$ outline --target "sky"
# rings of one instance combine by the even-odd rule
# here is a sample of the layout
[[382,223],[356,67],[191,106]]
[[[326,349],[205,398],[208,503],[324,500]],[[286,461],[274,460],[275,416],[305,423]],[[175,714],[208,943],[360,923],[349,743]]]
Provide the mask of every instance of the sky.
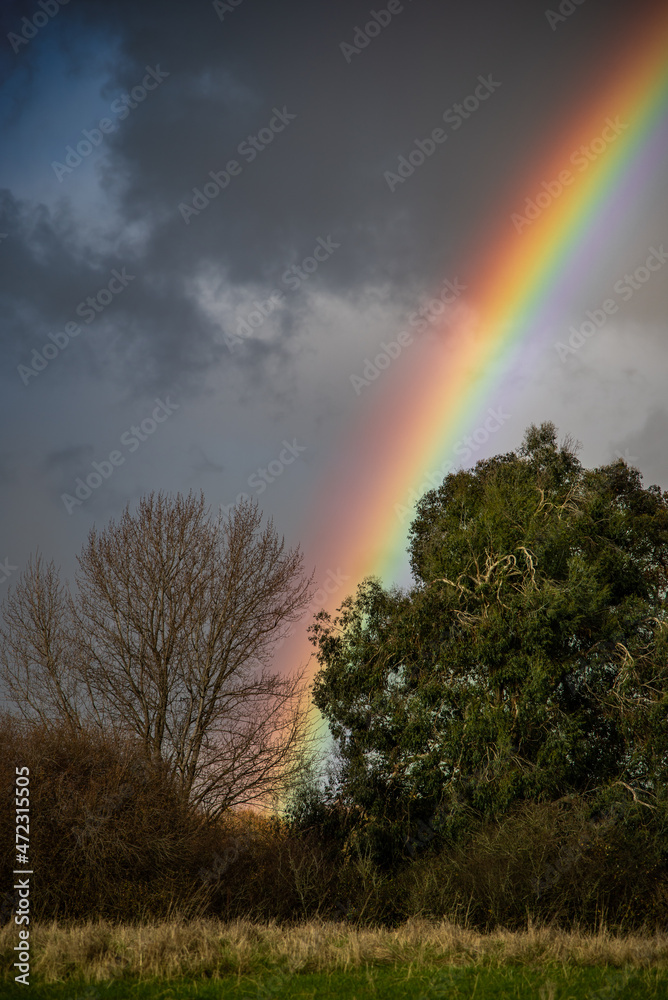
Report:
[[[379,573],[386,583],[410,584],[406,536],[415,499],[449,470],[519,446],[527,425],[548,420],[580,442],[582,463],[592,467],[623,457],[651,483],[668,489],[667,345],[668,129],[664,106],[644,141],[634,141],[634,103],[622,115],[613,98],[616,76],[642,71],[628,56],[634,38],[652,39],[658,4],[608,0],[439,3],[420,0],[304,2],[124,0],[4,1],[0,15],[0,383],[0,601],[36,552],[54,560],[71,580],[85,538],[150,491],[203,491],[214,514],[244,494],[255,499],[290,545],[301,544],[322,603],[333,608],[366,574]],[[502,350],[495,351],[514,315],[481,307],[485,289],[502,282],[506,263],[525,252],[527,290],[533,261],[590,177],[602,191],[605,171],[623,149],[632,154],[591,225],[592,194],[581,203],[583,239],[566,243],[560,274],[548,269],[549,311],[530,315]],[[305,620],[275,660],[281,671],[301,666],[309,656]],[[485,314],[487,334],[475,333]]]

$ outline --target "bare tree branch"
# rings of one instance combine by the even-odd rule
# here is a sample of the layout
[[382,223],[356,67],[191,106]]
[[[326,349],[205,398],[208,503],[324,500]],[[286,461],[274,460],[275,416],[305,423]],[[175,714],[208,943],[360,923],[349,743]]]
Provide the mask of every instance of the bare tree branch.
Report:
[[312,579],[304,577],[300,549],[287,551],[271,521],[264,527],[256,504],[248,502],[235,507],[225,520],[211,521],[203,495],[171,498],[153,493],[141,499],[134,514],[127,507],[118,523],[111,521],[102,532],[93,528],[79,558],[76,597],[70,597],[51,565],[45,569],[39,558],[24,576],[6,608],[7,629],[1,635],[2,677],[17,706],[44,721],[68,719],[74,727],[91,720],[99,727],[139,739],[147,759],[167,762],[192,801],[213,816],[235,805],[261,804],[279,795],[298,775],[314,738],[308,724],[303,672],[285,678],[268,672],[272,649],[309,604]]

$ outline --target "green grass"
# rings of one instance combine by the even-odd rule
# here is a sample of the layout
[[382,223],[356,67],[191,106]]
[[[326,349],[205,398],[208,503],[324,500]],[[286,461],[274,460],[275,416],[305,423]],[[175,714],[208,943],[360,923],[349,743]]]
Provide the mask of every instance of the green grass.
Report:
[[[31,976],[29,995],[37,1000],[179,1000],[233,1000],[315,1000],[319,998],[340,998],[344,1000],[389,1000],[438,998],[442,1000],[502,1000],[637,1000],[668,1000],[668,970],[648,969],[618,969],[610,967],[547,966],[543,969],[509,966],[502,967],[464,966],[435,969],[414,969],[411,964],[381,965],[343,972],[298,973],[291,976],[277,969],[253,976],[230,976],[219,979],[139,980],[119,980],[91,985],[78,981],[44,983]],[[7,1000],[27,995],[23,986],[5,981],[0,987],[1,996]]]

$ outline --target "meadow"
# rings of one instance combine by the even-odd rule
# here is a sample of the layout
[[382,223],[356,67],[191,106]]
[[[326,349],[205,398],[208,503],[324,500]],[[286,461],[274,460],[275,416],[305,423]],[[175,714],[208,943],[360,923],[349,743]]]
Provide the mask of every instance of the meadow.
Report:
[[[134,925],[99,921],[73,923],[46,922],[35,927],[31,936],[34,945],[30,989],[32,997],[62,1000],[120,1000],[124,998],[264,998],[409,998],[510,998],[528,1000],[638,1000],[668,997],[668,934],[614,935],[603,929],[590,933],[529,926],[525,931],[480,933],[448,922],[413,919],[396,928],[357,928],[339,922],[314,920],[290,926],[247,921],[173,920]],[[14,927],[6,924],[0,932],[4,997],[21,996],[21,987],[14,984],[11,970]]]

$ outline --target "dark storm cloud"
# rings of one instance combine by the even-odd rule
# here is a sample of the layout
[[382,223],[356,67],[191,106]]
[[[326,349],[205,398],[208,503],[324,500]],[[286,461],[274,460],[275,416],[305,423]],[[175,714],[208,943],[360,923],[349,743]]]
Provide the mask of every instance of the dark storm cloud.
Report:
[[[205,0],[71,0],[34,32],[23,23],[57,0],[4,0],[0,7],[0,123],[3,139],[0,181],[0,302],[0,351],[3,361],[0,555],[23,567],[36,547],[71,570],[87,532],[152,490],[203,490],[214,511],[249,488],[249,476],[278,458],[286,440],[307,449],[259,500],[293,544],[331,527],[319,514],[326,479],[339,469],[351,528],[368,503],[355,477],[363,433],[384,398],[409,418],[420,391],[400,389],[420,348],[401,354],[357,395],[353,383],[411,323],[408,317],[434,303],[446,280],[464,282],[461,326],[434,311],[428,329],[414,338],[445,336],[453,355],[479,302],[478,274],[490,272],[502,244],[511,252],[522,242],[509,217],[534,191],[544,163],[617,71],[623,80],[632,35],[653,13],[653,0],[542,0],[354,0],[236,0],[226,5]],[[517,447],[527,424],[550,420],[582,441],[588,465],[605,463],[619,451],[641,466],[646,482],[668,482],[665,454],[665,279],[660,270],[574,353],[561,359],[554,348],[611,294],[617,280],[643,263],[652,245],[668,245],[666,182],[654,178],[615,203],[614,219],[555,315],[553,331],[532,331],[501,374],[492,372],[479,408],[502,407],[512,418],[474,457]],[[131,453],[122,440],[128,429],[149,420],[158,399],[173,401],[177,414]],[[79,507],[65,501],[115,449],[126,459]],[[388,469],[407,456],[406,442],[385,440],[381,427],[369,460]],[[417,140],[428,150],[438,127],[448,135],[412,172],[404,168]],[[113,121],[93,150],[67,155],[104,117]],[[24,384],[16,370],[47,346],[47,363]],[[442,116],[468,98],[469,115],[456,128]],[[230,179],[215,199],[200,192],[224,169]],[[402,505],[419,479],[384,499]],[[462,417],[461,436],[474,433],[482,418]],[[551,24],[545,9],[561,7],[573,13]],[[263,146],[252,159],[240,150],[254,138]],[[13,52],[8,32],[32,35]],[[82,326],[62,347],[66,324]],[[398,581],[411,579],[406,561]]]
[[[104,38],[120,45],[113,72],[102,95],[109,104],[141,84],[150,69],[162,81],[104,139],[107,158],[98,168],[120,246],[112,252],[82,235],[64,206],[57,215],[43,207],[27,210],[6,193],[0,223],[12,235],[12,260],[2,277],[7,342],[18,364],[57,326],[74,319],[73,310],[125,264],[136,278],[96,321],[89,339],[130,385],[159,386],[178,377],[186,380],[219,365],[239,367],[252,382],[263,381],[268,362],[288,365],[298,291],[270,344],[257,338],[233,355],[220,344],[228,327],[202,309],[190,286],[205,271],[218,271],[229,288],[248,284],[277,286],[285,269],[308,255],[317,239],[332,237],[344,246],[310,282],[347,296],[367,283],[391,281],[395,296],[473,263],[468,257],[488,216],[517,171],[518,150],[550,132],[559,116],[596,81],[597,66],[608,62],[599,20],[578,9],[578,32],[558,36],[546,22],[544,10],[528,0],[495,7],[465,6],[411,0],[354,56],[342,51],[371,16],[366,2],[274,4],[247,0],[221,15],[212,4],[89,0],[66,7],[41,31],[63,45],[74,71],[81,71],[82,49],[91,65]],[[391,192],[384,177],[414,145],[443,123],[443,112],[475,91],[481,78],[497,81],[488,99],[416,173]],[[233,159],[239,168],[222,192],[185,221],[182,206],[198,205],[193,188],[201,189]],[[76,200],[78,181],[95,166],[85,162],[63,177],[57,193]],[[8,31],[33,12],[33,5],[14,3],[2,15]],[[38,57],[40,37],[15,54],[18,76]],[[138,223],[144,231],[139,245],[123,232]],[[260,134],[254,158],[238,149]],[[77,352],[77,365],[92,361],[86,349]],[[80,136],[64,131],[61,150]],[[614,23],[612,6],[605,27]]]
[[[596,66],[608,60],[600,30],[582,9],[577,34],[559,38],[548,28],[543,10],[528,2],[486,7],[482,24],[480,8],[410,1],[368,45],[347,63],[339,44],[353,41],[356,27],[370,18],[366,3],[315,4],[303,1],[285,5],[246,1],[220,21],[212,5],[144,4],[86,4],[83,13],[92,25],[108,19],[110,30],[120,32],[127,60],[117,81],[119,89],[133,85],[144,66],[159,63],[171,76],[146,106],[129,118],[112,144],[127,182],[121,195],[126,214],[171,213],[154,228],[154,250],[168,267],[192,266],[193,258],[225,261],[233,281],[271,279],[286,253],[304,251],[317,236],[356,226],[356,237],[323,279],[341,287],[381,276],[400,281],[409,271],[421,278],[440,274],[446,257],[460,257],[469,233],[475,231],[517,168],[518,149],[553,129],[556,117],[597,80]],[[500,89],[427,165],[392,194],[382,175],[396,166],[399,156],[441,124],[443,111],[473,92],[481,74],[500,81]],[[192,202],[192,191],[235,156],[244,168],[226,190],[186,227],[177,212],[178,203]],[[238,145],[267,125],[277,107],[297,116],[251,164],[237,154]],[[408,215],[409,225],[397,234],[396,220]],[[566,52],[575,59],[565,75]],[[589,60],[577,60],[589,48]]]
[[[113,253],[86,243],[78,235],[72,218],[66,210],[54,212],[42,205],[35,207],[19,203],[5,190],[0,201],[0,229],[8,233],[4,266],[0,272],[0,303],[4,320],[0,329],[4,356],[27,388],[51,376],[53,366],[74,372],[95,364],[94,353],[112,361],[117,374],[149,391],[179,377],[184,381],[229,353],[215,339],[221,335],[218,326],[203,314],[197,302],[184,292],[185,275],[177,268],[171,274],[153,254],[139,257],[129,242]],[[48,372],[33,352],[43,356],[45,344],[48,348]],[[66,325],[74,323],[80,332],[68,339]],[[36,376],[27,373],[26,368],[43,366]]]
[[41,472],[42,488],[53,504],[57,504],[62,493],[71,489],[71,485],[75,479],[84,470],[89,471],[91,462],[96,458],[95,446],[89,442],[79,445],[75,445],[47,452],[43,459]]
[[91,444],[84,445],[66,448],[47,453],[44,460],[44,470],[49,473],[55,472],[63,475],[67,475],[78,468],[83,464],[91,461],[94,456],[94,450]]

